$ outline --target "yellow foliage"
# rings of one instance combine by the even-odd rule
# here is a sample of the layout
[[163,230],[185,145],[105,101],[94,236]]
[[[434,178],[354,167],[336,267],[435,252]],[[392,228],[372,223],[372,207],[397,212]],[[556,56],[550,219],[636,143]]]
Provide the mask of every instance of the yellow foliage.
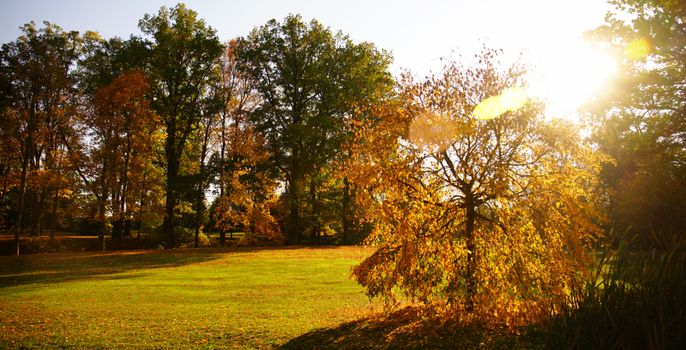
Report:
[[411,142],[401,141],[393,157],[377,158],[358,166],[358,184],[367,194],[364,204],[370,208],[368,221],[376,223],[368,241],[379,249],[354,269],[353,276],[365,287],[369,296],[380,296],[391,305],[404,298],[446,308],[468,318],[493,325],[513,327],[550,315],[550,305],[564,303],[570,290],[577,289],[589,263],[588,248],[602,232],[603,204],[597,177],[603,157],[580,141],[578,130],[571,125],[540,118],[541,106],[533,101],[522,103],[516,92],[501,93],[500,107],[510,112],[487,123],[476,122],[469,102],[519,84],[522,73],[513,68],[505,74],[496,70],[491,56],[486,55],[481,66],[472,69],[449,67],[443,77],[419,84],[409,83],[401,87],[406,103],[396,120],[412,119],[409,136]]
[[244,172],[236,172],[230,180],[232,191],[219,199],[219,203],[215,211],[217,218],[217,227],[229,230],[239,226],[243,227],[244,235],[239,243],[242,245],[252,245],[258,242],[263,243],[282,244],[284,241],[284,237],[280,230],[277,220],[271,215],[270,210],[276,206],[276,198],[272,197],[264,200],[256,200],[246,189],[244,185],[239,181],[239,177]]

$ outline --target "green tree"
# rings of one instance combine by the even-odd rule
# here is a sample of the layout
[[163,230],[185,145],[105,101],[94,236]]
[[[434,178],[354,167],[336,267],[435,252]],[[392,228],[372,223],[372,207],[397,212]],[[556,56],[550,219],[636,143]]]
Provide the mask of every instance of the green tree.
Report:
[[[547,314],[549,306],[564,302],[568,291],[579,286],[585,265],[589,260],[584,250],[601,232],[601,206],[596,177],[599,167],[599,159],[591,148],[580,144],[578,129],[564,123],[544,120],[540,104],[524,100],[524,95],[516,93],[523,85],[524,70],[517,66],[502,68],[494,51],[488,50],[477,56],[479,64],[473,68],[454,64],[447,67],[442,75],[417,83],[408,78],[401,85],[402,108],[396,120],[411,120],[408,132],[398,145],[393,157],[380,158],[358,172],[368,174],[363,182],[375,227],[369,241],[378,244],[378,250],[354,269],[354,276],[372,296],[379,295],[394,301],[398,292],[414,300],[445,305],[464,311],[484,321],[513,326]],[[505,105],[499,116],[482,114],[482,110]]]
[[251,115],[257,130],[265,135],[273,166],[281,174],[286,186],[284,197],[289,212],[283,223],[289,243],[303,240],[303,233],[309,230],[312,237],[316,237],[323,228],[321,222],[325,208],[317,203],[320,193],[318,189],[327,173],[326,169],[342,154],[340,149],[347,135],[346,124],[355,116],[352,112],[356,104],[365,97],[369,97],[378,90],[391,90],[392,80],[387,70],[390,59],[386,53],[378,51],[369,43],[355,44],[346,36],[340,33],[335,34],[315,20],[305,24],[299,16],[292,15],[285,18],[282,24],[273,19],[265,25],[255,29],[246,37],[237,39],[236,52],[239,69],[253,80],[255,89],[261,98],[261,103]]
[[589,107],[595,126],[594,139],[603,151],[616,159],[616,163],[605,167],[603,176],[610,189],[611,215],[615,230],[639,235],[643,243],[651,243],[656,236],[660,241],[674,234],[679,234],[686,223],[686,203],[682,200],[686,194],[686,155],[684,151],[686,128],[686,7],[682,1],[664,0],[616,0],[610,2],[615,8],[608,16],[605,25],[588,34],[614,51],[620,59],[619,76],[613,89]]
[[179,171],[185,146],[191,137],[208,105],[212,105],[213,95],[209,93],[217,73],[215,68],[223,47],[217,38],[214,30],[197,17],[197,13],[180,4],[170,10],[165,7],[161,8],[157,15],[146,14],[139,24],[142,31],[151,37],[148,53],[147,72],[150,80],[152,100],[151,105],[155,112],[161,118],[165,133],[166,183],[166,198],[163,228],[168,247],[174,247],[175,207],[179,199],[178,192],[183,184],[179,180]]
[[96,32],[86,32],[84,35],[84,51],[78,66],[79,80],[79,86],[83,93],[87,95],[92,95],[99,89],[111,83],[121,75],[134,70],[144,70],[147,59],[147,43],[141,38],[133,36],[126,40],[118,37],[105,40]]

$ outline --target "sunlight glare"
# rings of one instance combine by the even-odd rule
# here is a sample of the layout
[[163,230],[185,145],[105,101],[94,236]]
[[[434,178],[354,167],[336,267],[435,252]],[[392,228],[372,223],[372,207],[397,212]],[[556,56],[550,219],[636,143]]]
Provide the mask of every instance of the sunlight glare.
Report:
[[571,45],[556,47],[551,47],[540,55],[540,65],[534,76],[530,80],[531,84],[527,92],[530,96],[542,99],[547,103],[546,116],[551,117],[563,118],[578,122],[578,115],[577,110],[595,94],[601,92],[604,86],[617,69],[616,61],[607,53],[579,40]]

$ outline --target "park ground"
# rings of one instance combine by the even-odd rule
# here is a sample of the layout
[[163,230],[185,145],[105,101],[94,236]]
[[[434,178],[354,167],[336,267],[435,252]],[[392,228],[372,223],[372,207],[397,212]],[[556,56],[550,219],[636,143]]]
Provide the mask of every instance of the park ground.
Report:
[[517,337],[487,333],[437,324],[415,309],[407,308],[392,312],[384,311],[380,302],[368,298],[361,287],[350,278],[351,268],[373,251],[369,247],[282,247],[274,248],[156,250],[98,253],[91,252],[42,254],[0,257],[0,348],[195,348],[264,349],[277,348],[308,349],[339,348],[494,348],[529,347]]

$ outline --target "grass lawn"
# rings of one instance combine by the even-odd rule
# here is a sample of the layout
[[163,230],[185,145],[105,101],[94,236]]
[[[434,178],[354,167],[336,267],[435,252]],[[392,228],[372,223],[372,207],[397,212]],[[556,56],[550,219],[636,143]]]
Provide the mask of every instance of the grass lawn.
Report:
[[0,257],[0,348],[55,348],[59,347],[94,348],[270,348],[317,329],[334,328],[343,323],[361,319],[378,309],[378,305],[369,301],[361,287],[349,278],[352,266],[371,253],[370,249],[357,247],[331,248],[278,248],[243,250],[198,250],[150,251],[100,253],[69,253]]

